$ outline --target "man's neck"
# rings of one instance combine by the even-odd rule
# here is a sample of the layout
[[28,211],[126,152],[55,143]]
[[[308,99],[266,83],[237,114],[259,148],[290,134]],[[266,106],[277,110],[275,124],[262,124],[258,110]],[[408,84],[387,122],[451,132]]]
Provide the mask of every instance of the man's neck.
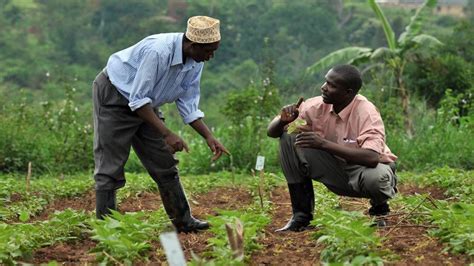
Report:
[[339,114],[340,110],[341,111],[350,104],[355,97],[355,94],[353,97],[349,98],[345,101],[341,103],[336,105],[334,103],[333,105],[333,109],[336,114]]
[[187,54],[187,52],[186,52],[189,48],[189,42],[187,42],[186,43],[185,38],[183,38],[182,43],[182,55],[183,65],[186,64]]

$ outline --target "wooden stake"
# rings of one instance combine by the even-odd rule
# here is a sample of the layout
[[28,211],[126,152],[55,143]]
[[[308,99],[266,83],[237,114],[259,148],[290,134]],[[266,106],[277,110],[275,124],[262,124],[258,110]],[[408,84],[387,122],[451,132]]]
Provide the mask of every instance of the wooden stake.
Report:
[[244,257],[244,231],[242,222],[238,219],[237,218],[235,225],[235,230],[230,224],[226,223],[225,225],[227,234],[229,241],[230,246],[233,253],[234,258],[237,259],[242,260]]
[[261,170],[260,173],[259,184],[258,189],[259,187],[259,195],[261,208],[263,209],[264,207],[263,199],[264,195],[264,183],[265,185],[264,178],[264,170]]
[[29,193],[30,189],[30,182],[32,170],[32,164],[30,161],[28,164],[28,169],[26,179],[26,192]]

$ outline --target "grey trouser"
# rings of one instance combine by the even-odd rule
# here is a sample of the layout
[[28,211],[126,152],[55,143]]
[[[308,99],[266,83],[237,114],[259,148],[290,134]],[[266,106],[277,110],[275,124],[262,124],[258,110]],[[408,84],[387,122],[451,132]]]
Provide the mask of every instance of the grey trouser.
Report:
[[[176,166],[178,162],[172,153],[167,150],[163,137],[154,129],[146,123],[135,113],[131,111],[128,105],[128,101],[112,84],[104,72],[100,72],[97,76],[93,83],[93,106],[94,142],[94,156],[95,164],[94,177],[96,184],[96,190],[111,190],[120,188],[125,185],[124,167],[129,155],[132,146],[144,166],[153,179],[157,182],[158,178],[164,176],[176,175],[179,172]],[[162,117],[158,110],[156,110],[157,114]]]
[[318,149],[296,148],[294,144],[295,140],[295,135],[289,135],[285,132],[280,139],[280,162],[285,176],[289,184],[298,183],[303,183],[306,179],[311,178],[322,183],[331,191],[339,195],[354,197],[370,198],[373,206],[379,205],[394,197],[396,190],[397,176],[396,178],[394,164],[391,165],[379,163],[376,168],[371,168],[359,165],[347,164],[327,152]]

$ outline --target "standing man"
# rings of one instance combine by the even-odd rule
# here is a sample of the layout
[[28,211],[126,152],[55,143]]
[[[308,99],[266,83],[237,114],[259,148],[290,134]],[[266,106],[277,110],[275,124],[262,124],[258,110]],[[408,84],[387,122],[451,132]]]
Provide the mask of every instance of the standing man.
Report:
[[[322,95],[309,99],[298,108],[296,104],[283,107],[279,116],[275,117],[268,127],[268,136],[275,138],[280,138],[280,162],[289,187],[293,216],[286,226],[276,231],[302,231],[308,226],[313,217],[314,205],[314,193],[311,179],[321,182],[331,191],[339,195],[369,198],[372,206],[369,210],[369,214],[373,216],[380,216],[388,214],[389,208],[387,201],[395,195],[396,189],[395,161],[397,157],[392,153],[385,143],[385,132],[382,119],[376,107],[358,92],[362,85],[361,73],[356,68],[350,65],[340,65],[332,68],[325,76],[326,81],[321,88]],[[306,121],[306,125],[298,127],[302,132],[296,135],[285,132],[286,126],[299,117]],[[377,223],[380,227],[385,225],[385,221],[377,218]]]
[[226,148],[216,139],[203,121],[204,114],[198,108],[200,93],[200,80],[204,63],[212,58],[220,43],[220,21],[203,15],[189,18],[186,33],[168,33],[151,35],[130,47],[110,55],[106,68],[96,78],[93,84],[94,118],[94,149],[95,169],[94,174],[96,194],[96,216],[101,219],[116,208],[116,190],[125,185],[124,167],[132,147],[151,176],[158,186],[165,210],[179,232],[192,232],[209,228],[209,224],[192,217],[187,199],[180,182],[174,152],[189,150],[185,141],[165,126],[163,116],[158,108],[164,104],[175,102],[184,123],[191,125],[206,141],[213,154],[213,160],[219,159],[223,152],[229,154]]

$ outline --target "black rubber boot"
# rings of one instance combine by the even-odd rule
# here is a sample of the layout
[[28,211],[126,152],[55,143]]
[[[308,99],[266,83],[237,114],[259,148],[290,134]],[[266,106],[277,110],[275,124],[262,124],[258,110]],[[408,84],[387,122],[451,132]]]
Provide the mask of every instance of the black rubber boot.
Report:
[[276,232],[291,231],[295,231],[297,232],[305,230],[313,218],[314,206],[314,191],[311,180],[307,180],[309,182],[293,184],[288,184],[290,195],[293,216],[285,226],[275,231]]
[[161,177],[158,182],[157,182],[161,197],[164,207],[170,219],[176,228],[178,232],[196,232],[201,230],[205,230],[209,228],[209,223],[201,221],[193,217],[187,199],[180,181],[179,176],[175,175],[170,177]]
[[96,217],[99,219],[104,219],[104,215],[108,215],[111,213],[110,210],[116,210],[116,190],[96,190]]
[[375,217],[375,221],[373,225],[371,226],[384,227],[388,224],[387,223],[386,220],[384,216],[388,214],[390,211],[390,209],[388,203],[385,202],[385,203],[375,206],[370,207],[369,210],[369,215]]

